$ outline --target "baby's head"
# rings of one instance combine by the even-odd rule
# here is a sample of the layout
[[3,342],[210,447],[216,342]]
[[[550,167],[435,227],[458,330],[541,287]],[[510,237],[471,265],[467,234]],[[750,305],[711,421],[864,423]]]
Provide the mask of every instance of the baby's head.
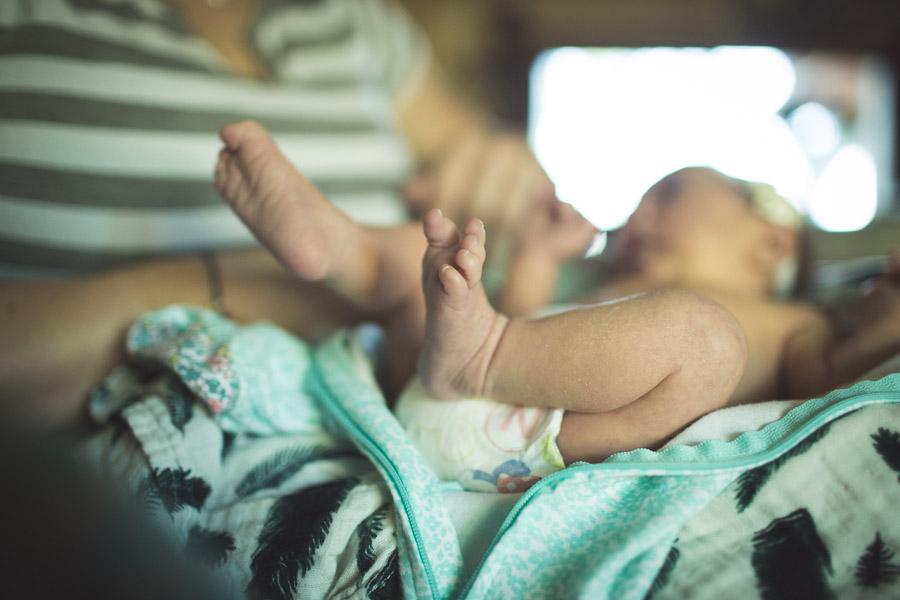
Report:
[[786,293],[793,287],[802,238],[802,219],[795,209],[768,185],[738,180],[706,167],[688,167],[667,175],[646,192],[638,207],[621,232],[624,264],[663,285],[676,284],[722,287],[741,293],[765,294]]

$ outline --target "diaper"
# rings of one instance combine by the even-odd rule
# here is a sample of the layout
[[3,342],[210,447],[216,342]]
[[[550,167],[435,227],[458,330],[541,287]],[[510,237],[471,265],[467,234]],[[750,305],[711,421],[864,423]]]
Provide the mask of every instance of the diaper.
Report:
[[418,379],[414,379],[398,400],[394,410],[396,416],[427,462],[442,480],[458,480],[465,489],[476,491],[514,493],[523,492],[539,479],[566,467],[556,443],[564,410],[503,404],[484,399],[436,400],[430,397]]

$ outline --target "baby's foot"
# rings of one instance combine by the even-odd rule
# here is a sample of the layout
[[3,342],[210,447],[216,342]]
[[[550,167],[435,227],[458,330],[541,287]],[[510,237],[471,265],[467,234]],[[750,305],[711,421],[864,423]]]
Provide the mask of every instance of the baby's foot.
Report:
[[246,121],[224,126],[219,134],[225,144],[215,169],[215,188],[264,246],[289,269],[304,279],[317,280],[333,275],[336,265],[341,259],[341,250],[346,248],[350,237],[356,234],[357,227],[347,216],[331,204],[281,153],[267,132],[255,122]]
[[419,362],[419,374],[426,388],[436,398],[444,399],[485,396],[489,393],[485,388],[487,371],[508,319],[494,310],[489,303],[481,283],[482,270],[485,258],[485,230],[480,220],[472,220],[464,228],[462,241],[453,222],[443,217],[439,210],[433,209],[424,216],[424,229],[428,245],[423,261],[423,287],[426,300],[426,334]]

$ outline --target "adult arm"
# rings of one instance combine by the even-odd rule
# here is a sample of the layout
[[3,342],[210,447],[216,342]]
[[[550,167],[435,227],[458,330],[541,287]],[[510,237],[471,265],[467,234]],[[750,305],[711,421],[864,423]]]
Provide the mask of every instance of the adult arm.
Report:
[[[3,311],[0,320],[3,342],[0,346],[0,380],[6,420],[11,418],[43,430],[67,429],[86,424],[85,409],[89,391],[116,365],[125,360],[125,333],[141,313],[178,302],[211,307],[209,284],[203,258],[189,257],[154,262],[70,281],[0,284]],[[311,337],[324,335],[339,323],[361,319],[361,313],[321,285],[305,283],[288,274],[266,253],[256,250],[220,254],[224,306],[238,323],[266,319],[298,334]]]

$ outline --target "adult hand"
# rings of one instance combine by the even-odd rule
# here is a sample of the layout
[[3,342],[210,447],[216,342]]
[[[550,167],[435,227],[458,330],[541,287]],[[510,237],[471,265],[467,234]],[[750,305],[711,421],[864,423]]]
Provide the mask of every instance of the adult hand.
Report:
[[525,214],[539,202],[545,202],[555,197],[554,186],[528,147],[524,136],[510,131],[477,129],[465,134],[440,155],[430,167],[410,181],[405,190],[406,199],[411,206],[423,212],[430,208],[440,208],[444,214],[459,224],[473,217],[481,218],[490,230],[504,232],[517,227]]

